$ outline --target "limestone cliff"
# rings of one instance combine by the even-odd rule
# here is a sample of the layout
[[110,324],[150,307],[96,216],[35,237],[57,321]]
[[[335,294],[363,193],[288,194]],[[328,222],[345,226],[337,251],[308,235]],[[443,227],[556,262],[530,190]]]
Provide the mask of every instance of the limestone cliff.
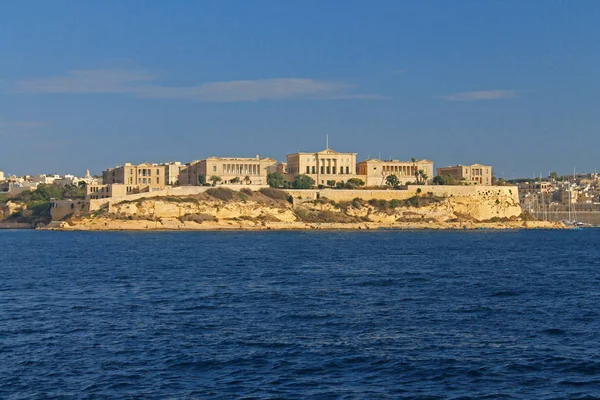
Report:
[[437,197],[430,194],[417,195],[407,199],[390,201],[373,199],[367,201],[359,198],[360,190],[354,200],[336,202],[323,198],[313,201],[294,200],[284,192],[272,189],[259,192],[237,192],[226,189],[216,189],[198,195],[188,196],[147,198],[110,204],[104,209],[66,221],[60,226],[64,229],[296,229],[321,227],[338,228],[414,227],[443,228],[487,226],[485,227],[519,227],[525,224],[520,218],[521,208],[512,197],[493,193],[461,197]]

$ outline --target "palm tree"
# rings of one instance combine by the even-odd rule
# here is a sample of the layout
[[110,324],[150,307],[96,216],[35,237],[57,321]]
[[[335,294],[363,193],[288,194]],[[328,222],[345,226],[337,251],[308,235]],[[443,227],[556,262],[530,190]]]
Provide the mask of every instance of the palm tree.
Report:
[[246,175],[243,180],[245,183],[249,185],[250,183],[251,185],[251,179],[249,175]]
[[419,172],[417,168],[417,159],[413,157],[412,156],[411,160],[413,164],[412,166],[412,170],[413,176],[415,176],[416,183],[419,184],[420,184],[420,176]]
[[421,168],[418,172],[419,175],[421,179],[421,183],[424,184],[426,184],[428,177],[428,176],[424,170],[422,169]]

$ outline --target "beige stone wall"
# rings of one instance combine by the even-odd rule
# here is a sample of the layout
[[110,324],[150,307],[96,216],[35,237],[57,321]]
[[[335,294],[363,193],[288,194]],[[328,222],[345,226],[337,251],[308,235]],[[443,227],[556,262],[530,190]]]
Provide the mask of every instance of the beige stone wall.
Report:
[[409,185],[407,190],[362,190],[310,189],[306,190],[286,189],[295,199],[312,200],[319,198],[325,198],[337,201],[350,201],[357,197],[365,200],[378,199],[391,200],[395,199],[402,200],[409,198],[417,194],[420,188],[421,194],[432,193],[436,196],[445,197],[474,197],[496,195],[502,195],[518,203],[518,186],[462,186],[438,185]]
[[50,213],[51,215],[52,221],[59,221],[70,215],[79,213],[87,210],[87,202],[83,200],[59,200],[51,203]]
[[[118,196],[109,198],[93,199],[88,200],[89,210],[94,211],[99,209],[108,204],[115,204],[127,200],[127,201],[153,197],[178,196],[183,196],[196,195],[202,193],[211,188],[210,186],[179,186],[175,187],[167,187],[163,190],[157,191]],[[223,187],[238,191],[245,188],[255,191],[268,187],[268,185],[220,185],[217,187]]]

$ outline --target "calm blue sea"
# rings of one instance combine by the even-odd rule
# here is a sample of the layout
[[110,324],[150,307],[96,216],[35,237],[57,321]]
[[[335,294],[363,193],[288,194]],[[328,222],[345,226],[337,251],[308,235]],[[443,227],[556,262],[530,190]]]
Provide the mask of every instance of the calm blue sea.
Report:
[[600,398],[600,230],[577,231],[457,232],[252,232],[124,233],[0,231],[0,399],[60,398],[227,399],[235,398],[386,399],[552,398],[585,399]]

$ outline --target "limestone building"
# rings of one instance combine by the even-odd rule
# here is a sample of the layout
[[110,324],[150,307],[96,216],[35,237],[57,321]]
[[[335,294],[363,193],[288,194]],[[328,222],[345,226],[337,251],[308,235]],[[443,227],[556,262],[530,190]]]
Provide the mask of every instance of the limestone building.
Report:
[[433,176],[433,161],[425,159],[419,160],[415,162],[410,161],[390,160],[369,159],[359,162],[357,168],[358,174],[366,178],[365,182],[366,186],[382,186],[386,184],[387,177],[394,174],[398,179],[401,185],[409,183],[417,183],[416,175],[418,171],[423,170],[427,176],[426,183],[432,180]]
[[292,183],[297,175],[307,175],[314,179],[316,185],[327,185],[328,180],[338,182],[358,177],[356,173],[356,153],[341,153],[331,149],[326,149],[317,153],[300,152],[287,155],[287,180]]
[[105,184],[121,184],[135,186],[147,186],[152,190],[159,190],[165,188],[165,166],[154,164],[144,163],[137,165],[133,165],[130,163],[126,163],[122,166],[119,166],[115,168],[110,168],[102,172],[103,182]]
[[277,172],[285,176],[288,173],[287,162],[281,162],[276,165],[276,172]]
[[165,167],[165,184],[173,186],[178,184],[179,175],[181,171],[185,166],[181,162],[175,161],[177,162],[169,162],[161,164],[160,165]]
[[144,163],[137,165],[127,163],[122,166],[114,168],[110,168],[102,172],[102,180],[103,184],[91,185],[86,185],[86,198],[91,199],[95,199],[122,196],[138,193],[157,191],[165,188],[165,166],[156,164]]
[[492,166],[488,166],[476,163],[472,165],[459,165],[441,168],[437,169],[437,176],[449,175],[460,181],[464,181],[468,183],[483,185],[492,185]]
[[188,164],[182,169],[179,175],[179,185],[199,185],[200,177],[203,176],[210,184],[210,177],[215,176],[221,179],[220,183],[234,183],[263,185],[267,185],[267,175],[271,170],[275,168],[276,160],[267,157],[263,158],[257,156],[253,158],[217,157],[210,157],[206,159],[195,161]]

